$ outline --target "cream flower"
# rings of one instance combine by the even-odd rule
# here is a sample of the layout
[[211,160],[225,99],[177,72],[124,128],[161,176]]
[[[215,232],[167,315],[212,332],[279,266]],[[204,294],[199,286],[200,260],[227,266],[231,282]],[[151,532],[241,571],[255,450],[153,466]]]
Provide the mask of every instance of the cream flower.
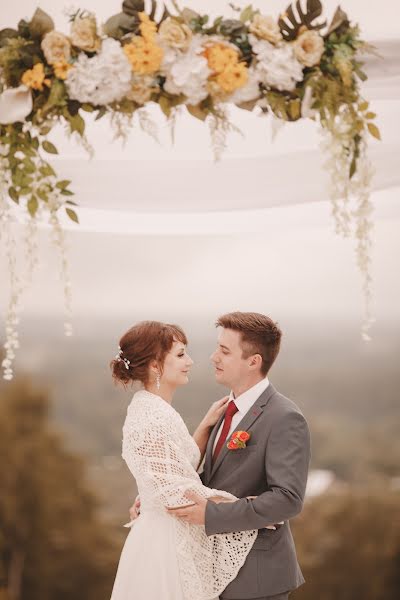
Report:
[[256,14],[254,18],[249,27],[250,32],[257,36],[258,38],[263,39],[275,44],[282,40],[282,35],[279,27],[275,20],[271,16],[267,16]]
[[297,59],[304,65],[308,67],[311,67],[319,64],[321,57],[324,51],[324,41],[317,31],[306,30],[298,36],[298,37],[294,42],[294,52]]
[[184,94],[187,99],[187,104],[196,105],[208,96],[207,84],[208,78],[212,73],[208,66],[207,60],[202,54],[204,51],[204,40],[202,36],[198,35],[194,35],[188,50],[185,54],[174,49],[169,49],[165,53],[162,65],[162,73],[166,78],[164,88],[167,92],[175,95]]
[[33,103],[31,90],[25,85],[21,85],[18,87],[4,90],[0,97],[0,124],[8,124],[26,120],[24,119],[32,112]]
[[99,36],[97,34],[97,26],[95,17],[91,15],[86,17],[77,17],[73,22],[71,28],[71,41],[72,45],[86,52],[96,52],[99,50],[101,43]]
[[186,51],[190,44],[192,37],[192,32],[186,24],[182,24],[170,17],[162,22],[159,28],[159,36],[160,42],[165,44],[170,47]]
[[150,100],[153,93],[159,91],[159,87],[154,77],[147,75],[134,75],[132,78],[132,82],[131,89],[126,97],[140,105],[143,105]]
[[44,53],[47,63],[51,65],[58,63],[66,63],[70,58],[70,43],[67,37],[63,34],[56,31],[51,31],[45,35],[41,43],[41,47]]

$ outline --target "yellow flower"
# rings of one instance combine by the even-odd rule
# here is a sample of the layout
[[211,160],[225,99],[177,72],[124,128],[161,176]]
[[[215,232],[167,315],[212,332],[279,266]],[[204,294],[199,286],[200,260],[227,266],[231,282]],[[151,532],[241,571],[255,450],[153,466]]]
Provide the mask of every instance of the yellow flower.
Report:
[[218,84],[224,92],[228,93],[232,93],[236,90],[244,86],[248,81],[248,69],[244,63],[239,63],[235,64],[229,64],[222,73],[218,74],[216,80]]
[[225,45],[221,43],[216,43],[204,50],[204,55],[208,62],[208,66],[216,73],[222,73],[229,65],[233,65],[238,64],[239,54],[235,49]]
[[30,88],[41,91],[43,90],[43,85],[50,87],[51,81],[45,78],[44,67],[42,63],[37,63],[33,68],[28,70],[23,73],[21,80],[23,84]]
[[152,74],[159,70],[160,68],[164,53],[162,49],[151,41],[142,38],[142,37],[137,36],[132,39],[132,42],[124,46],[123,49],[131,65],[134,72],[143,75]]
[[141,22],[140,27],[140,31],[143,38],[148,41],[153,41],[157,32],[157,26],[155,22],[153,22],[145,12],[140,12],[139,17]]
[[61,62],[54,64],[54,72],[56,77],[60,79],[65,80],[67,77],[69,71],[72,67],[72,65],[68,63],[64,62]]

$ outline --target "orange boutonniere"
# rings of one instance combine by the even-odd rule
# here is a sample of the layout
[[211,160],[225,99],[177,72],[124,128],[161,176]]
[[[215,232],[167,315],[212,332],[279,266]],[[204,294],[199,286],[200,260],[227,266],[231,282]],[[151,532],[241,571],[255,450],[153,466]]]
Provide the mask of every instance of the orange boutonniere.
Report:
[[247,444],[246,444],[249,439],[251,434],[245,431],[235,431],[231,436],[230,440],[227,444],[227,448],[230,450],[235,450],[243,448],[245,448]]

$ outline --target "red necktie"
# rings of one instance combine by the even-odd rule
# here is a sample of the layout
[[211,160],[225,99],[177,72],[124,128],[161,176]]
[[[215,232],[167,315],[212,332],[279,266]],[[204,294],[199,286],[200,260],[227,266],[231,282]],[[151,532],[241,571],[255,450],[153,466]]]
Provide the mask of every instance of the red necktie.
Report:
[[233,416],[239,409],[238,409],[233,400],[228,403],[228,405],[225,414],[223,426],[221,433],[214,451],[212,462],[215,463],[217,457],[227,438],[230,429]]

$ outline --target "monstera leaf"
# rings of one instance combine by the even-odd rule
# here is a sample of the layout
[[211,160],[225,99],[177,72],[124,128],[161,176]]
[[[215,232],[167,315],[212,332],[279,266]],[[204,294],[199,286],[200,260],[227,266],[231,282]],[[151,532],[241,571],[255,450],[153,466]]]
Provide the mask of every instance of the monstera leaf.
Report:
[[[129,16],[138,17],[138,13],[145,11],[145,4],[144,0],[124,0],[122,7],[122,11]],[[149,13],[148,13],[152,20],[155,20],[155,15],[158,7],[159,1],[157,0],[151,0],[151,9]],[[170,14],[167,9],[164,3],[164,10],[161,18],[157,20],[160,22],[166,19]]]
[[[320,0],[307,0],[305,11],[303,11],[300,0],[298,0],[290,5],[279,19],[278,23],[283,37],[289,41],[296,38],[300,28],[304,26],[308,29],[312,29],[319,30],[326,26],[326,19],[322,22],[318,20],[322,13],[322,5]],[[297,14],[293,11],[295,6]]]

